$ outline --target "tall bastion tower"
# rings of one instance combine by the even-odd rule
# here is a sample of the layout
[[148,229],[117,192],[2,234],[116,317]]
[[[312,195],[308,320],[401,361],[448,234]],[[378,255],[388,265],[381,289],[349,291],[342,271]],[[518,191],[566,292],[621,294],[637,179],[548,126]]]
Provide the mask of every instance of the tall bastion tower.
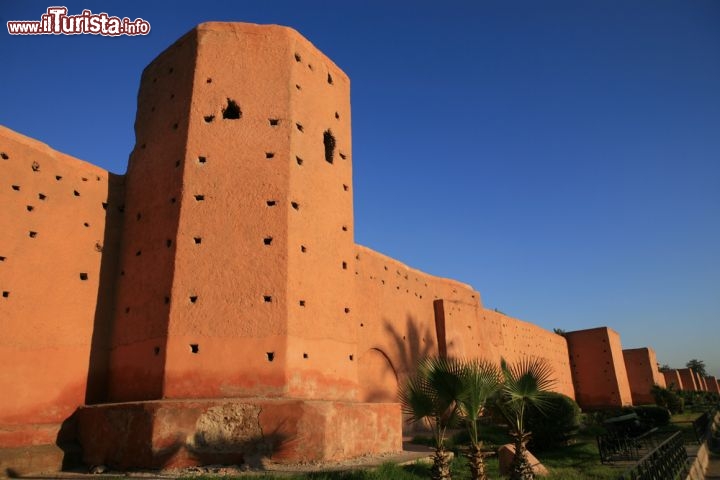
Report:
[[[286,27],[212,23],[198,26],[157,58],[143,73],[138,102],[135,148],[131,155],[126,180],[125,219],[108,376],[108,401],[121,402],[162,399],[255,398],[253,404],[219,407],[220,415],[258,424],[254,434],[281,429],[277,437],[327,436],[348,422],[356,422],[336,445],[338,452],[327,452],[331,442],[284,442],[285,450],[304,449],[299,458],[328,458],[399,448],[397,406],[366,404],[360,410],[376,409],[375,422],[352,417],[358,413],[357,326],[352,320],[354,278],[347,266],[354,256],[349,79],[338,67],[295,31]],[[233,456],[232,443],[243,440],[215,432],[191,438],[191,456]],[[307,425],[289,427],[284,416],[273,423],[272,410],[291,412]],[[372,431],[392,432],[385,440],[374,438]],[[185,403],[177,403],[167,410],[176,413]],[[293,406],[278,399],[292,399]]]

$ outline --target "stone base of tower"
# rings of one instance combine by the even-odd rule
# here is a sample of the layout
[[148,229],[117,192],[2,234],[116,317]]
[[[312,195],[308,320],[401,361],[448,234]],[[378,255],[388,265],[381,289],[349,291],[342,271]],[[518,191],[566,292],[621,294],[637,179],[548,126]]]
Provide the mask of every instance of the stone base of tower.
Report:
[[275,462],[334,461],[370,454],[402,451],[401,409],[398,403],[363,403],[277,399],[234,398],[206,400],[165,400],[86,406],[78,411],[79,437],[83,452],[83,461],[89,465],[104,465],[119,469],[139,468],[158,469],[214,464],[258,465],[264,457]]

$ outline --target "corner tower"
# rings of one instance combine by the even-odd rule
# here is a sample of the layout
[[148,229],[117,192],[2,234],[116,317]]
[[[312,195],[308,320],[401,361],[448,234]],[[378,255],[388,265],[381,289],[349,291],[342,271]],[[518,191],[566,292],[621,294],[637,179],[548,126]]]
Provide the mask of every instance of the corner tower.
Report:
[[187,34],[145,69],[140,89],[136,125],[136,143],[127,174],[126,216],[111,359],[110,399],[115,401],[166,398],[210,398],[258,396],[353,400],[357,398],[357,373],[354,362],[356,335],[352,325],[353,279],[348,266],[354,251],[351,162],[349,79],[337,66],[294,30],[285,27],[206,22]]

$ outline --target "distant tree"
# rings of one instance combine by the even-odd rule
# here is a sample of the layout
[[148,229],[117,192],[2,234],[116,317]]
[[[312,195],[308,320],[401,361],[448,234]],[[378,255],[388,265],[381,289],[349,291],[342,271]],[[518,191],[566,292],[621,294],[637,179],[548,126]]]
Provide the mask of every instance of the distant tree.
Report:
[[669,366],[668,364],[664,364],[661,366],[659,366],[659,371],[662,372],[668,372],[672,370]]
[[693,369],[694,372],[702,377],[707,376],[706,367],[704,361],[696,359],[693,359],[686,363],[686,367]]
[[554,328],[553,331],[556,334],[561,336],[565,336],[566,335],[566,331],[564,329],[558,328]]

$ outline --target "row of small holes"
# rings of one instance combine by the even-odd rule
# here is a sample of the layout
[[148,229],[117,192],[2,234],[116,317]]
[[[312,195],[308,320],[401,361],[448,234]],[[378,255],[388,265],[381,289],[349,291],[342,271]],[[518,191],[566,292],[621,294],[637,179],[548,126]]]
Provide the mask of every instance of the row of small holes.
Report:
[[[31,165],[31,169],[35,172],[39,172],[40,170],[40,164],[36,161],[34,161]],[[4,152],[0,152],[0,157],[4,160],[9,160],[10,157]],[[63,177],[60,175],[56,175],[55,178],[58,181],[62,180]],[[80,177],[83,182],[87,182],[88,178],[84,177]],[[96,181],[101,181],[101,177],[96,175]]]
[[[14,185],[11,185],[12,190],[16,191],[20,191],[21,190],[21,186],[16,184],[12,184]],[[48,197],[44,194],[40,193],[38,196],[40,200],[44,200]],[[73,190],[73,195],[77,197],[81,196],[80,195],[80,192],[76,190]]]
[[[199,354],[199,344],[189,344],[191,354]],[[266,357],[268,362],[273,362],[275,358],[275,352],[266,352]],[[155,355],[158,355],[160,352],[160,348],[155,346],[154,351]],[[304,359],[309,359],[309,354],[304,352],[302,355]],[[354,359],[354,355],[349,353],[348,358],[352,362]]]

